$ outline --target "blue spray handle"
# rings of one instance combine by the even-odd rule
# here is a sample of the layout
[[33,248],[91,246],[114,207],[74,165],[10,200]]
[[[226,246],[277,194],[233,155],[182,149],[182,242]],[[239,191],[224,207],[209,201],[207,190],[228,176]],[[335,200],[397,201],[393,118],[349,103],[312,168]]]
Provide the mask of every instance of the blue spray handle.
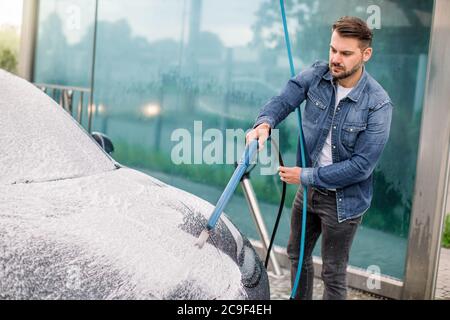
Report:
[[243,155],[240,160],[238,165],[235,170],[232,176],[219,199],[213,212],[209,219],[207,226],[208,231],[212,230],[215,226],[217,222],[225,207],[229,201],[242,177],[246,171],[249,166],[251,161],[254,157],[257,151],[258,147],[258,140],[252,140],[246,147]]

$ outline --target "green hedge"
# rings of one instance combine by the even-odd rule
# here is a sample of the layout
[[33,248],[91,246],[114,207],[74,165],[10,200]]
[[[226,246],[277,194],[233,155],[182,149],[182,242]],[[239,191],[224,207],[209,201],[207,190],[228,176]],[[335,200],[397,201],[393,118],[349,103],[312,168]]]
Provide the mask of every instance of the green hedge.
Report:
[[450,248],[450,214],[448,214],[445,219],[443,236],[442,239],[442,246],[445,248]]
[[16,29],[4,27],[0,27],[0,68],[8,71],[13,73],[17,73],[18,59],[19,39],[19,35]]

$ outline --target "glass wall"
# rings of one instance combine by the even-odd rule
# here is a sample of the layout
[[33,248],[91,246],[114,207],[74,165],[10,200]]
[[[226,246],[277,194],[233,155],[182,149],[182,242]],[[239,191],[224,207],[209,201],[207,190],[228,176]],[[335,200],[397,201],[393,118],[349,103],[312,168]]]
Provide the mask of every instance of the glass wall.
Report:
[[39,3],[38,31],[35,60],[34,73],[34,82],[40,83],[84,87],[90,88],[93,47],[93,36],[95,16],[95,1],[85,0],[44,0]]
[[[116,150],[114,157],[121,163],[144,171],[168,183],[193,193],[213,203],[217,201],[234,168],[232,164],[174,164],[171,159],[171,151],[178,142],[170,140],[174,130],[184,128],[193,135],[192,150],[200,143],[206,148],[209,144],[207,129],[217,129],[225,134],[226,129],[246,130],[251,127],[262,105],[282,88],[290,76],[278,1],[261,0],[243,1],[161,0],[124,2],[120,0],[99,0],[95,66],[95,105],[94,130],[105,132],[113,139]],[[387,90],[395,104],[390,140],[375,173],[375,194],[371,209],[364,217],[352,250],[350,264],[364,268],[376,264],[384,274],[402,279],[413,191],[432,11],[433,0],[389,1],[313,1],[299,0],[285,2],[296,70],[300,71],[318,59],[327,60],[331,24],[342,15],[354,15],[366,20],[374,29],[374,55],[366,68]],[[92,47],[94,1],[63,1],[41,0],[38,46],[36,58],[35,81],[77,85],[89,84]],[[277,176],[261,176],[256,169],[252,175],[252,182],[268,227],[272,228],[277,210],[281,187]],[[251,238],[258,237],[241,190],[237,191],[226,211],[238,227]],[[280,127],[280,145],[286,165],[294,167],[298,132],[295,116],[291,115]],[[76,37],[66,30],[60,14],[73,5],[86,14]],[[276,243],[286,247],[289,232],[290,208],[297,188],[289,185],[285,210]],[[231,151],[226,148],[217,151],[224,156]]]

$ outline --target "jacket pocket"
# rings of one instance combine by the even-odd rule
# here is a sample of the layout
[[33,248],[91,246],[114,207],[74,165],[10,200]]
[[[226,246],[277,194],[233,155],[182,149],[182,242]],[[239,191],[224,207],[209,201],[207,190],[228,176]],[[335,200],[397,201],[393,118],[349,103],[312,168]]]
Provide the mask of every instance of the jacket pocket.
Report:
[[341,135],[341,141],[343,145],[352,150],[354,148],[358,134],[363,131],[367,129],[367,124],[365,123],[344,123],[342,128]]
[[310,91],[308,91],[307,96],[308,100],[310,101],[312,105],[318,108],[323,110],[326,109],[327,106],[312,92]]
[[317,124],[319,119],[322,114],[324,114],[327,107],[326,106],[315,94],[310,91],[308,91],[307,95],[307,99],[305,107],[305,116],[304,114],[305,119],[309,121],[310,123]]

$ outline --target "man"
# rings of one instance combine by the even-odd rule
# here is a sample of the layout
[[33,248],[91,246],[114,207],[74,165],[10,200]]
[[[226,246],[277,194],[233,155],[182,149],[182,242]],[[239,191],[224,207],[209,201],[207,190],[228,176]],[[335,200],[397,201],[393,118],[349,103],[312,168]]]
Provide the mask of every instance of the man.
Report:
[[365,70],[364,65],[372,56],[372,33],[365,22],[355,17],[344,17],[333,23],[329,55],[329,63],[318,62],[289,81],[281,94],[270,99],[262,109],[252,130],[246,136],[247,143],[254,139],[259,138],[260,150],[270,134],[270,129],[274,128],[302,103],[306,99],[302,122],[307,160],[306,167],[279,167],[280,180],[293,184],[300,184],[292,207],[291,232],[287,249],[291,264],[291,281],[294,281],[298,265],[303,201],[303,187],[308,187],[308,200],[304,258],[298,292],[295,294],[297,299],[312,299],[314,275],[312,257],[312,252],[320,234],[322,234],[321,252],[323,263],[321,276],[324,282],[324,299],[345,299],[347,294],[346,273],[350,249],[355,233],[364,213],[369,209],[373,193],[372,174],[388,139],[392,115],[392,103],[388,95],[383,89]]

